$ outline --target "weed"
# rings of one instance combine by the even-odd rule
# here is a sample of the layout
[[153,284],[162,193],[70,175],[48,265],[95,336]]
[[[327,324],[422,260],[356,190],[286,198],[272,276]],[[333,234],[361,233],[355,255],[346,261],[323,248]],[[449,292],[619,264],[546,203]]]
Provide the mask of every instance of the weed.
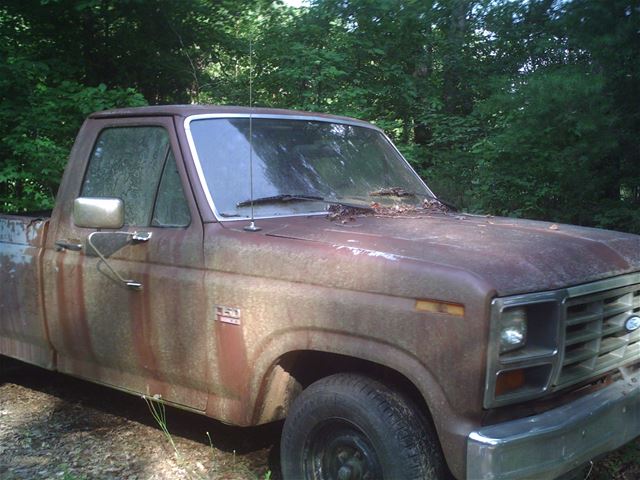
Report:
[[208,431],[206,433],[207,438],[208,438],[210,450],[211,452],[211,458],[212,462],[215,462],[215,451],[211,437]]
[[165,437],[170,444],[174,451],[175,457],[179,462],[181,458],[173,439],[168,429],[166,415],[166,409],[160,395],[155,394],[152,398],[145,395],[141,396],[146,403],[154,419],[159,426]]
[[[235,448],[233,451],[231,462],[231,466],[222,467],[223,471],[219,472],[220,465],[216,465],[216,453],[211,436],[209,432],[205,432],[209,443],[212,467],[205,474],[205,468],[199,461],[195,465],[202,471],[199,471],[187,464],[181,456],[173,439],[168,429],[166,411],[165,405],[160,395],[148,396],[142,395],[143,400],[145,401],[153,418],[160,428],[167,441],[171,446],[174,452],[176,460],[179,466],[184,469],[187,479],[192,480],[209,480],[213,478],[217,478],[220,473],[226,478],[228,474],[232,474],[234,479],[241,475],[244,478],[250,478],[258,480],[271,480],[273,474],[269,469],[261,478],[254,472],[242,461],[238,461]],[[87,480],[73,477],[66,478],[62,480]]]

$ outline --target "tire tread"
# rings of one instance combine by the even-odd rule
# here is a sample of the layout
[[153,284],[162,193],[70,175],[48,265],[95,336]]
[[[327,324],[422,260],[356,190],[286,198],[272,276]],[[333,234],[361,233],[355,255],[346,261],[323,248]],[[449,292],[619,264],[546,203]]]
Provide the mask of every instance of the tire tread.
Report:
[[299,479],[295,456],[290,453],[299,448],[296,429],[307,421],[306,416],[315,411],[325,401],[327,393],[331,393],[332,403],[337,404],[345,397],[357,402],[364,402],[378,416],[382,418],[388,427],[388,434],[392,437],[391,444],[395,445],[397,450],[397,460],[402,471],[400,480],[440,479],[445,477],[444,463],[435,431],[419,410],[407,399],[376,380],[359,374],[349,373],[342,373],[326,377],[309,386],[296,400],[285,423],[282,439],[282,454],[284,480]]

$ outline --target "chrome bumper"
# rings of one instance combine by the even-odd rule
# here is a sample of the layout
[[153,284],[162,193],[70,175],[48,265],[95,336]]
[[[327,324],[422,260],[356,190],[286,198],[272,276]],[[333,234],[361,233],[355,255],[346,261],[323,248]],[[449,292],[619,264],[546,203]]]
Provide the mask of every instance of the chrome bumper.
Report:
[[538,415],[486,427],[470,433],[467,443],[467,480],[504,479],[553,479],[587,462],[598,455],[617,448],[640,435],[640,371],[636,370],[632,375],[629,370],[620,369],[624,377],[609,386],[565,405]]

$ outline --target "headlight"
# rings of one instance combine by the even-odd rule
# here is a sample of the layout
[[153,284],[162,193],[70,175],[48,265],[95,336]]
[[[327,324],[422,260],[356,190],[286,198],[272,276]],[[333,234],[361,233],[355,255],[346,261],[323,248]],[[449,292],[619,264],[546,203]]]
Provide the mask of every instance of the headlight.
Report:
[[500,354],[518,349],[522,347],[526,344],[527,334],[527,314],[525,308],[514,308],[504,311],[501,319],[500,342]]
[[552,376],[559,362],[560,320],[564,290],[497,298],[492,301],[490,336],[487,355],[487,374],[486,378],[484,408],[491,408],[524,401],[543,396],[551,386]]

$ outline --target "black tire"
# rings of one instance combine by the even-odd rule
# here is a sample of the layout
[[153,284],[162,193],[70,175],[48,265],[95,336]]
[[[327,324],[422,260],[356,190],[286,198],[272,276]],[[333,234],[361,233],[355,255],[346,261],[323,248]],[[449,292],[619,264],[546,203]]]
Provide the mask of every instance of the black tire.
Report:
[[4,380],[6,372],[6,359],[4,356],[0,355],[0,381]]
[[292,406],[284,426],[281,444],[281,466],[284,480],[418,480],[446,478],[446,471],[437,437],[432,427],[409,401],[379,382],[358,374],[336,374],[317,381],[301,393]]

